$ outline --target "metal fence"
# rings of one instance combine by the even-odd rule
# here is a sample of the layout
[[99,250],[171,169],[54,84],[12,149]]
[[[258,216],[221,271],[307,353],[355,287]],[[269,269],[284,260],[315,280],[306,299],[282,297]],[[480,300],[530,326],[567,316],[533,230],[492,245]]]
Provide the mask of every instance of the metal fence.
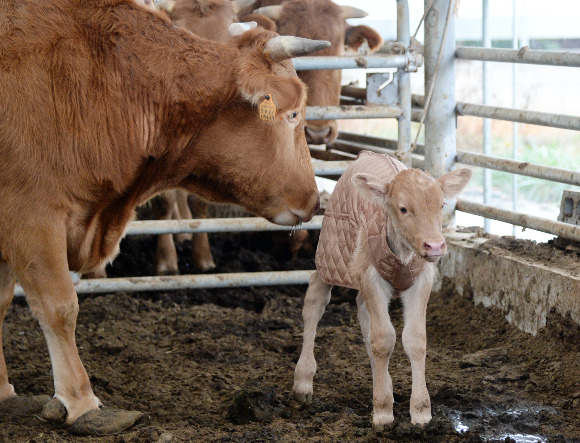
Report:
[[[364,149],[394,155],[407,164],[427,170],[436,177],[443,175],[459,163],[580,186],[580,172],[495,157],[490,155],[456,150],[456,117],[465,115],[576,130],[580,130],[580,117],[552,114],[469,103],[457,103],[455,97],[455,59],[580,67],[580,54],[540,51],[461,47],[455,47],[453,7],[455,0],[425,0],[425,10],[430,10],[425,19],[425,91],[430,91],[430,104],[424,116],[425,98],[411,95],[410,76],[423,61],[410,49],[409,15],[407,0],[397,0],[397,39],[402,44],[403,54],[348,57],[304,57],[293,60],[297,70],[331,69],[368,69],[398,68],[396,74],[390,78],[388,72],[379,78],[382,87],[391,83],[396,87],[394,104],[368,104],[365,99],[377,96],[376,91],[350,87],[343,88],[343,93],[356,103],[349,105],[307,108],[306,119],[396,118],[398,122],[398,140],[393,140],[342,132],[328,151],[338,153],[340,158],[357,153]],[[313,271],[285,271],[281,272],[269,272],[122,278],[83,280],[76,285],[77,293],[94,293],[120,291],[152,291],[197,288],[299,284],[307,283]],[[130,224],[126,235],[145,234],[262,231],[289,230],[260,218],[237,218],[169,221],[138,221]],[[445,224],[454,224],[454,209],[580,241],[580,227],[513,211],[501,210],[489,205],[458,199],[455,208],[451,204],[444,217]],[[316,175],[341,175],[351,162],[347,160],[333,161],[313,161]],[[411,147],[411,120],[425,122],[425,145],[417,145],[413,153]],[[322,217],[317,216],[312,221],[294,229],[321,229]],[[16,295],[23,295],[22,289],[17,286]]]

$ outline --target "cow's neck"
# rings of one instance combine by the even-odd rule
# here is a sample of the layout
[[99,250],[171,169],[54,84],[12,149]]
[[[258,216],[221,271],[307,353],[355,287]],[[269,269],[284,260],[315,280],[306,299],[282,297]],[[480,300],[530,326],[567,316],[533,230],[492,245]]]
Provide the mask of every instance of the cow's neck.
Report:
[[387,217],[387,224],[386,228],[387,234],[387,239],[388,245],[391,250],[403,264],[408,264],[412,259],[415,253],[415,251],[409,246],[407,241],[405,241],[404,237],[398,231],[392,222],[390,217]]

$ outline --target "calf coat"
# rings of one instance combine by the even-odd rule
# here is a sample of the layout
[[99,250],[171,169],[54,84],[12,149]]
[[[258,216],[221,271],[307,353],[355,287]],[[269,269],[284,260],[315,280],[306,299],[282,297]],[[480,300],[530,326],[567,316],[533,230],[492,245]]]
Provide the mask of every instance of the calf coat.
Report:
[[[239,24],[229,44],[212,43],[175,26],[165,17],[131,0],[4,0],[0,6],[0,242],[0,326],[12,297],[16,278],[24,289],[32,312],[43,329],[52,362],[56,400],[65,406],[67,424],[87,413],[99,411],[99,404],[77,351],[74,337],[79,304],[69,269],[82,273],[97,269],[114,257],[128,222],[133,218],[135,206],[168,189],[181,188],[213,201],[238,203],[278,224],[292,225],[311,218],[317,207],[318,194],[304,133],[305,87],[297,77],[289,58],[327,47],[329,42],[300,42]],[[0,402],[17,396],[9,383],[5,361],[0,353]],[[269,93],[277,107],[276,121],[260,121],[258,106]],[[128,425],[124,423],[110,429],[116,433]]]
[[352,177],[358,172],[365,172],[387,182],[392,181],[396,174],[406,168],[401,162],[389,156],[363,151],[338,181],[324,215],[323,224],[316,254],[316,267],[323,281],[328,284],[342,286],[360,290],[360,274],[354,263],[354,258],[359,230],[364,226],[367,237],[367,245],[373,265],[384,279],[390,282],[397,292],[406,290],[411,287],[423,268],[425,260],[415,254],[409,263],[404,264],[389,248],[387,234],[387,222],[384,210],[360,194],[352,181]]

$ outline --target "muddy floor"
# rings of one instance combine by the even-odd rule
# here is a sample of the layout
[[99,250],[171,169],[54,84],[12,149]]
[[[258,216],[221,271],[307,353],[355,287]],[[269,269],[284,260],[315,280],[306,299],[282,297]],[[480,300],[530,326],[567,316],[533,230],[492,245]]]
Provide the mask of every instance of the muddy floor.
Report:
[[[103,442],[240,441],[311,442],[382,441],[475,442],[486,441],[527,442],[580,442],[580,332],[568,319],[550,318],[547,327],[534,338],[509,325],[497,309],[474,307],[471,301],[456,295],[450,281],[440,293],[432,295],[428,311],[427,384],[432,397],[433,420],[425,429],[411,425],[408,411],[411,386],[411,369],[400,340],[402,308],[399,301],[392,302],[391,311],[399,340],[390,365],[395,391],[395,425],[386,431],[376,432],[371,427],[372,393],[371,372],[357,321],[354,291],[337,289],[319,327],[316,351],[318,366],[312,403],[304,406],[291,399],[293,372],[301,347],[301,307],[305,286],[182,291],[174,293],[113,294],[81,297],[77,333],[79,349],[97,395],[107,406],[144,411],[149,415],[126,434],[99,438],[77,438],[34,417],[0,416],[0,442],[27,442],[96,441]],[[16,301],[10,309],[4,327],[5,352],[11,380],[19,394],[52,394],[51,370],[44,340],[36,322],[32,319],[23,300]],[[217,272],[313,269],[312,250],[293,262],[283,252],[271,253],[271,239],[240,235],[212,236],[212,247],[218,263]],[[122,253],[108,273],[112,276],[153,274],[153,238],[131,238],[122,244]],[[180,247],[182,273],[192,272],[188,258],[189,242]]]

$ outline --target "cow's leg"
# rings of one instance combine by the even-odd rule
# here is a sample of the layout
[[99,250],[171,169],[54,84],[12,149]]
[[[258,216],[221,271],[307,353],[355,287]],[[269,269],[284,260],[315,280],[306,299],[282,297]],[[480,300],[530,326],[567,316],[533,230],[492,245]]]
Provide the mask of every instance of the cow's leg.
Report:
[[332,286],[323,282],[317,270],[310,279],[309,286],[305,297],[304,306],[302,311],[304,324],[303,346],[301,354],[295,370],[295,375],[293,389],[294,395],[296,399],[302,402],[308,401],[312,399],[313,387],[313,378],[316,371],[316,363],[314,355],[314,344],[317,326],[324,312],[326,306],[330,300]]
[[[201,271],[205,272],[216,268],[216,266],[211,252],[208,235],[207,233],[200,233],[198,234],[192,234],[192,261],[194,266]],[[207,218],[208,203],[203,199],[194,195],[189,195],[189,201],[192,212],[192,218],[203,219]]]
[[388,372],[388,364],[396,342],[396,334],[389,316],[388,305],[392,295],[392,288],[379,275],[372,265],[364,273],[361,279],[361,293],[365,304],[359,303],[363,307],[361,328],[364,336],[369,336],[364,340],[370,342],[371,365],[374,369],[373,374],[373,426],[380,429],[386,425],[390,425],[394,421],[393,410],[393,396],[392,381]]
[[16,396],[13,386],[9,382],[2,344],[2,326],[6,312],[12,300],[14,292],[14,286],[15,280],[12,272],[7,263],[3,261],[0,261],[0,403],[10,397]]
[[[174,218],[179,220],[186,219],[193,219],[192,214],[188,202],[188,193],[183,190],[179,189],[175,191],[176,195],[177,211],[174,212],[175,217]],[[176,235],[175,236],[175,240],[179,242],[183,242],[192,239],[192,233],[181,233]]]
[[[156,273],[159,275],[179,274],[177,254],[172,234],[160,234],[158,237],[156,257]],[[157,196],[151,201],[153,212],[158,220],[171,220],[174,214],[177,210],[176,195],[176,191],[168,191]]]
[[[44,407],[43,412],[44,419],[59,421],[66,418],[66,423],[71,425],[71,431],[79,434],[94,433],[116,433],[133,425],[142,413],[111,410],[99,410],[100,401],[94,394],[86,371],[79,356],[75,340],[75,332],[78,309],[78,300],[72,279],[68,269],[65,231],[50,230],[39,227],[30,231],[27,244],[31,247],[19,249],[11,258],[13,269],[26,294],[30,310],[41,326],[47,343],[52,366],[55,390],[55,398]],[[47,229],[52,224],[47,223]]]
[[29,397],[17,396],[12,385],[9,383],[6,364],[3,352],[2,339],[2,327],[6,312],[12,300],[14,293],[14,286],[15,280],[14,275],[8,264],[0,259],[0,412],[8,413],[14,415],[29,415],[41,413],[43,407],[51,398],[46,395],[31,396]]
[[426,311],[433,281],[433,269],[432,265],[426,265],[413,286],[402,294],[402,299],[404,306],[404,314],[405,324],[402,335],[402,340],[405,351],[411,361],[412,375],[412,390],[410,404],[411,423],[423,425],[428,423],[431,419],[431,409],[429,393],[426,386],[425,373],[426,341]]

